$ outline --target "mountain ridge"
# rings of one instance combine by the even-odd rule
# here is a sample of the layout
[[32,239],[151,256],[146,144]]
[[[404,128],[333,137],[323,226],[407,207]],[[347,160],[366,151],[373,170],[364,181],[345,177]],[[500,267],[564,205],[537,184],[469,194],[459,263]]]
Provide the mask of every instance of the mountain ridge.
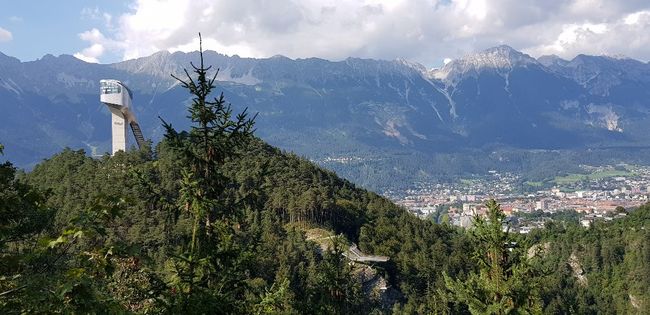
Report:
[[[257,59],[223,55],[213,51],[205,51],[205,63],[220,71],[218,88],[237,110],[248,107],[251,112],[258,112],[259,136],[272,144],[316,160],[320,159],[356,156],[381,160],[388,155],[420,154],[430,157],[438,153],[495,147],[522,149],[577,149],[614,145],[650,145],[650,127],[645,126],[644,119],[650,115],[650,76],[649,65],[640,61],[602,57],[578,56],[570,61],[549,57],[533,58],[508,46],[502,45],[452,61],[440,69],[431,71],[420,64],[401,59],[391,61],[355,58],[333,61],[317,58],[295,59],[280,57]],[[21,62],[11,57],[0,57],[0,100],[9,113],[0,119],[0,137],[7,147],[6,155],[20,166],[27,167],[65,147],[83,148],[95,156],[109,151],[108,113],[99,102],[97,92],[99,79],[115,78],[125,82],[134,92],[134,109],[148,138],[157,141],[164,134],[157,117],[184,127],[184,105],[189,98],[170,74],[180,75],[197,57],[198,52],[180,53],[159,52],[151,56],[110,64],[90,64],[70,56],[46,56],[35,61]],[[445,70],[445,77],[435,76]]]

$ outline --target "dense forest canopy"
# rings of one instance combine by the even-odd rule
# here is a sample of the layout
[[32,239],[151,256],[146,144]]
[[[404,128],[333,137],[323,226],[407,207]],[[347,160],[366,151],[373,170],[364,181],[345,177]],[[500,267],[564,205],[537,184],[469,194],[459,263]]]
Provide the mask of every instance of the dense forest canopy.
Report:
[[[377,194],[362,189],[296,155],[273,148],[253,136],[254,118],[243,113],[233,114],[223,95],[213,98],[214,79],[207,76],[208,68],[201,62],[181,81],[192,97],[189,115],[193,128],[179,132],[165,122],[166,139],[154,146],[95,159],[80,151],[66,149],[39,164],[29,173],[20,172],[8,161],[0,166],[0,309],[2,313],[77,313],[372,314],[485,314],[528,313],[625,314],[650,312],[650,204],[633,211],[625,218],[584,228],[570,222],[550,222],[545,228],[524,236],[507,232],[507,220],[496,202],[490,201],[488,218],[475,218],[475,229],[465,230],[420,219]],[[357,262],[350,258],[349,247],[356,244],[361,252],[389,257],[387,262]]]

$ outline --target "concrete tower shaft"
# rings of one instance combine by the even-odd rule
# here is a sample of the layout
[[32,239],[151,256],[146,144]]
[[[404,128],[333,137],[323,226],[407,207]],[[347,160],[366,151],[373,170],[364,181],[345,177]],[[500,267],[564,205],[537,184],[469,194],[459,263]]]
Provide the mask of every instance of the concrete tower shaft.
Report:
[[109,105],[109,109],[111,113],[112,129],[112,152],[113,156],[118,150],[126,151],[127,145],[127,122],[125,118],[120,109]]

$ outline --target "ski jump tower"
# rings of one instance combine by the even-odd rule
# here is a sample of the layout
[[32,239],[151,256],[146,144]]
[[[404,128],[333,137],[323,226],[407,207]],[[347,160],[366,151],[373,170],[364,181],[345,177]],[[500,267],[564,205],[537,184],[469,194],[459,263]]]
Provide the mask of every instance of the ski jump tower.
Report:
[[144,145],[145,141],[135,116],[131,110],[132,98],[132,94],[128,87],[121,82],[116,80],[100,80],[100,101],[109,107],[112,118],[112,155],[121,150],[126,152],[127,144],[127,122],[131,128],[138,146],[140,148]]

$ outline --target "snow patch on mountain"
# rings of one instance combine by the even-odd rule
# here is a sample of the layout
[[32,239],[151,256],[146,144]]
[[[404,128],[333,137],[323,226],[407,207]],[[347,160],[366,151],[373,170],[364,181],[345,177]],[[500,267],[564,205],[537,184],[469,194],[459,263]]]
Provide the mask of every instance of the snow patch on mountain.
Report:
[[[453,120],[454,119],[458,118],[456,110],[456,104],[447,90],[447,89],[439,87],[436,83],[432,82],[430,78],[423,74],[423,79],[430,84],[433,88],[439,92],[445,97],[448,102],[449,107],[449,113]],[[444,121],[438,109],[435,105],[435,103],[429,100],[429,103],[436,113],[441,122],[445,122]]]
[[0,79],[0,86],[16,94],[17,95],[21,95],[22,93],[22,89],[11,79]]
[[61,73],[57,74],[57,81],[62,83],[64,84],[66,88],[79,87],[86,87],[91,88],[95,87],[95,82],[84,78],[79,78],[69,74],[65,73]]
[[264,82],[253,75],[253,69],[251,69],[247,72],[241,76],[233,75],[233,67],[229,67],[219,71],[217,78],[218,80],[223,81],[232,82],[245,85],[253,86]]
[[436,86],[433,84],[434,87],[442,94],[443,94],[449,103],[450,108],[449,111],[451,117],[455,119],[458,118],[457,109],[456,110],[457,107],[455,102],[453,99],[451,94],[445,89],[441,89]]

